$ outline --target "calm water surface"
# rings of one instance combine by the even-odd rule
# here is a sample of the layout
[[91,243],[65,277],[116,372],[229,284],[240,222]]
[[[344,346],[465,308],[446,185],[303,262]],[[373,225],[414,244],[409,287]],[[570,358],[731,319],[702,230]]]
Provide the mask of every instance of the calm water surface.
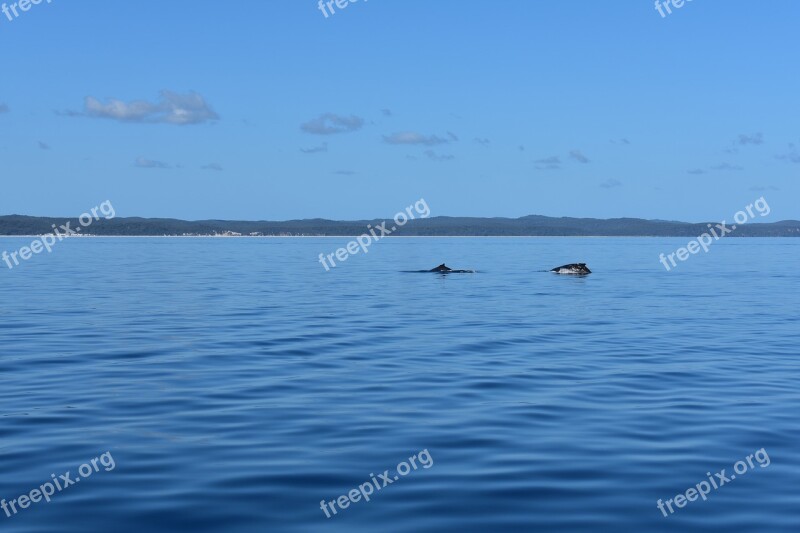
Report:
[[[14,269],[0,268],[0,499],[16,498],[108,451],[116,464],[8,518],[0,511],[0,532],[265,531],[580,531],[649,532],[676,531],[789,532],[800,525],[800,327],[798,321],[800,240],[728,238],[666,273],[657,258],[686,244],[687,239],[388,239],[327,273],[317,261],[318,253],[332,253],[350,239],[72,239]],[[319,502],[334,499],[426,448],[434,461],[328,519]],[[771,460],[666,518],[655,506],[723,470],[763,447]],[[585,278],[560,276],[540,271],[577,260],[588,263],[595,273]],[[441,264],[480,271],[470,276],[402,273]],[[0,250],[15,251],[32,239],[1,238]]]

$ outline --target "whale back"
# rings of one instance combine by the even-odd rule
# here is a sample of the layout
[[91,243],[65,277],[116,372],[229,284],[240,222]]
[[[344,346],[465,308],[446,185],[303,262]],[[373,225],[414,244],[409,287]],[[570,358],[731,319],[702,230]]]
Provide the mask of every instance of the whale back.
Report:
[[560,274],[572,274],[583,275],[590,274],[591,270],[587,267],[585,263],[575,263],[556,267],[550,271]]

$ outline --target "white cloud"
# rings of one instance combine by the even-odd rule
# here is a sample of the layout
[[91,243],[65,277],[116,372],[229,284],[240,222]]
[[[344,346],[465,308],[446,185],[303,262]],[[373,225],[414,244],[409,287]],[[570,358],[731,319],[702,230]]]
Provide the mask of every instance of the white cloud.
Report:
[[429,149],[424,151],[424,155],[429,159],[435,161],[442,161],[453,160],[456,156],[444,154],[438,154],[433,150]]
[[328,143],[326,142],[318,146],[304,149],[302,148],[299,150],[303,153],[308,154],[323,153],[328,151]]
[[85,97],[84,112],[68,112],[64,114],[71,116],[84,116],[109,119],[124,122],[155,123],[163,123],[177,125],[186,125],[199,124],[220,119],[218,115],[211,108],[202,96],[193,92],[181,94],[165,90],[160,93],[161,99],[157,102],[150,102],[142,100],[127,102],[117,99],[111,98],[104,102],[91,96]]
[[[431,146],[448,143],[449,141],[443,138],[433,135],[426,136],[415,132],[398,132],[387,136],[383,136],[384,141],[389,144],[398,145],[420,145]],[[454,135],[450,134],[452,139]]]
[[147,159],[143,157],[137,157],[134,164],[136,167],[153,169],[154,168],[163,169],[170,168],[170,165],[160,161]]
[[338,115],[331,113],[326,113],[301,125],[301,129],[306,133],[318,135],[327,135],[357,131],[363,127],[364,121],[362,118],[354,115],[348,117]]

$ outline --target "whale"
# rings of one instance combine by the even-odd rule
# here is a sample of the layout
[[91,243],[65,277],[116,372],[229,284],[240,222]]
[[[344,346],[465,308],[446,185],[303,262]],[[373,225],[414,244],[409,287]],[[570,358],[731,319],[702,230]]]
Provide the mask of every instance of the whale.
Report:
[[418,272],[440,273],[444,274],[459,273],[473,273],[476,271],[470,270],[453,269],[448,267],[444,263],[432,269],[419,271]]
[[552,272],[559,274],[584,275],[587,275],[591,273],[591,270],[587,267],[585,263],[577,263],[565,265],[551,269],[551,273]]

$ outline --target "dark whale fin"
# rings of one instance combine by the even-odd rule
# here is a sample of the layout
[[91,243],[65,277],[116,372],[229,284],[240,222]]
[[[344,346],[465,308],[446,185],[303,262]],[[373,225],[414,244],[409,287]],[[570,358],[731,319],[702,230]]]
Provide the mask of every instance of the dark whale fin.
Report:
[[473,273],[477,272],[473,270],[454,269],[448,268],[444,263],[434,268],[429,270],[405,271],[406,272],[431,273],[450,274]]

